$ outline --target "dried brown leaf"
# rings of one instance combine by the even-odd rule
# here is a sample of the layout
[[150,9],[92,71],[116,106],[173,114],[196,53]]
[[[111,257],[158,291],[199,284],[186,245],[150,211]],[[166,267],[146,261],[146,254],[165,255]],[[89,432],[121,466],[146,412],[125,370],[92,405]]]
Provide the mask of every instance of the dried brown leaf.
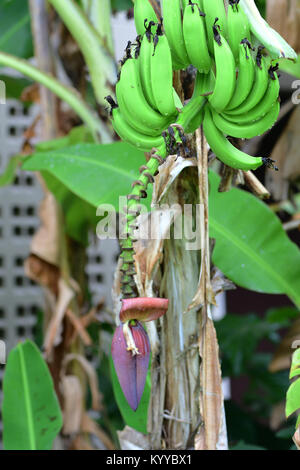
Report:
[[203,318],[202,321],[205,321],[205,317],[208,312],[206,306],[209,304],[216,304],[213,290],[211,285],[210,274],[210,255],[209,232],[209,217],[208,210],[209,204],[208,199],[209,195],[208,182],[208,159],[207,144],[202,131],[199,128],[196,132],[197,163],[198,173],[199,201],[200,207],[200,222],[201,244],[201,260],[198,287],[192,301],[188,307],[188,311],[194,308],[198,308],[205,306],[204,310],[202,313]]
[[289,369],[291,364],[291,358],[293,351],[293,343],[300,341],[300,319],[296,319],[291,326],[279,345],[269,366],[269,370],[272,372],[276,372],[282,370]]
[[270,420],[270,425],[271,429],[275,431],[278,430],[281,425],[286,422],[285,405],[286,407],[285,401],[283,401],[273,406],[272,408]]
[[62,370],[62,376],[64,376],[64,372],[67,368],[68,364],[72,361],[78,361],[81,366],[83,370],[86,374],[88,379],[91,392],[92,400],[92,409],[98,411],[102,409],[101,400],[102,402],[102,397],[99,391],[98,384],[98,380],[96,372],[92,365],[85,357],[78,354],[72,353],[74,354],[69,354],[65,356],[63,365]]
[[288,198],[288,194],[289,182],[295,180],[300,174],[299,152],[300,142],[299,126],[300,112],[300,107],[297,106],[289,120],[287,126],[278,141],[273,151],[271,156],[275,161],[280,171],[274,173],[274,170],[268,169],[266,175],[266,184],[271,193],[276,200],[284,200]]
[[72,344],[77,336],[77,334],[79,335],[85,345],[88,346],[92,344],[92,340],[90,336],[83,325],[81,318],[79,318],[69,309],[66,310],[66,315],[72,324],[75,330],[75,335],[72,335],[71,339],[70,344]]
[[115,450],[115,447],[113,443],[106,433],[99,427],[95,421],[90,418],[88,414],[85,413],[82,418],[81,427],[81,431],[84,433],[94,434],[103,444],[106,448],[108,450]]
[[211,283],[212,289],[214,293],[214,296],[216,296],[222,292],[229,290],[233,290],[237,287],[228,279],[223,275],[223,273],[216,268],[212,268],[214,269],[212,271],[213,275]]
[[53,265],[33,254],[31,254],[24,263],[24,267],[26,275],[31,279],[38,283],[42,286],[50,290],[51,293],[56,297],[58,294],[58,284],[60,273],[58,267]]
[[30,85],[23,90],[20,99],[24,102],[33,102],[39,104],[41,100],[40,97],[40,85],[37,83],[33,83],[35,84]]
[[202,390],[202,396],[200,400],[200,408],[203,419],[204,425],[200,432],[195,440],[195,450],[216,450],[222,426],[223,403],[222,380],[219,359],[219,348],[214,325],[211,319],[207,318],[204,331],[204,335],[200,344],[202,361],[202,377],[203,383]]
[[61,246],[61,223],[58,205],[52,193],[46,191],[45,196],[40,206],[39,213],[41,221],[41,226],[33,238],[31,248],[31,253],[53,265],[59,267],[61,254],[60,252]]
[[73,289],[71,289],[64,279],[60,278],[58,282],[58,294],[57,301],[55,306],[55,310],[48,326],[45,337],[44,345],[46,357],[49,359],[51,355],[53,347],[60,343],[61,339],[60,335],[61,333],[62,322],[66,311],[71,301],[74,297],[75,293]]
[[78,377],[73,375],[69,375],[62,377],[61,384],[63,400],[63,434],[67,435],[76,433],[80,432],[82,417],[84,409],[83,407],[84,401],[84,397],[81,385]]
[[299,54],[300,50],[300,5],[299,0],[267,0],[267,21]]
[[300,450],[300,428],[299,426],[295,433],[293,437],[293,440],[298,450]]
[[70,450],[96,450],[91,444],[87,437],[83,435],[79,435],[75,437],[70,446]]
[[132,428],[127,425],[122,431],[118,431],[118,436],[122,451],[123,450],[149,450],[150,446],[148,437]]
[[168,157],[166,161],[160,168],[159,173],[155,179],[152,203],[155,204],[159,203],[166,194],[171,185],[182,171],[186,168],[198,166],[195,158],[187,159],[173,155]]

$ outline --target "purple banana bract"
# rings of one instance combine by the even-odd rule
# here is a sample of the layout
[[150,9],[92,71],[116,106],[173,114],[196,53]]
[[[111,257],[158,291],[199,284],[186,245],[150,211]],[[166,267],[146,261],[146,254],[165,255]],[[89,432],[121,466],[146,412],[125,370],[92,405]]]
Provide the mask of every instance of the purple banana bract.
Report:
[[123,392],[131,408],[135,411],[137,408],[141,399],[145,385],[150,355],[150,344],[148,336],[140,321],[146,322],[155,320],[165,314],[168,308],[168,299],[154,298],[129,298],[122,300],[122,307],[120,313],[120,319],[122,323],[117,328],[113,337],[111,351],[116,372]]
[[122,324],[118,326],[113,337],[111,352],[116,372],[123,392],[131,408],[135,411],[137,408],[141,399],[145,385],[150,355],[150,344],[148,336],[142,325],[138,322],[134,322],[136,324],[128,325],[129,333],[132,337],[136,349],[129,350],[127,342],[124,335],[124,325]]

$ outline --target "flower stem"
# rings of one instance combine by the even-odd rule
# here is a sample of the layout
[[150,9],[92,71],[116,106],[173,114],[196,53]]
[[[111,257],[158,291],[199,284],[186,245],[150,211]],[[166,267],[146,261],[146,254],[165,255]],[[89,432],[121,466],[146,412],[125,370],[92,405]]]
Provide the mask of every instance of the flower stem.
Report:
[[134,275],[136,274],[134,266],[134,231],[136,227],[136,219],[140,212],[139,204],[141,199],[146,196],[149,183],[152,183],[160,165],[164,160],[167,155],[167,147],[159,149],[159,153],[154,148],[154,152],[146,165],[142,166],[140,170],[141,174],[139,180],[135,182],[131,193],[127,196],[128,200],[126,219],[125,232],[126,238],[121,239],[120,243],[121,247],[121,258],[123,258],[123,263],[121,269],[122,274],[121,281],[121,288],[124,298],[136,297],[136,285],[134,279]]

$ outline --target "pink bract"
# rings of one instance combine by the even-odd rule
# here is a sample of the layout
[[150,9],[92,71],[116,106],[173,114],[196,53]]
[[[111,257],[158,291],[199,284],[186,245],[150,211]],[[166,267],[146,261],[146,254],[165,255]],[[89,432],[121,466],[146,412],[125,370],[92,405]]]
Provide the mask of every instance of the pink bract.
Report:
[[120,319],[122,323],[124,323],[130,320],[137,320],[145,322],[152,321],[157,319],[165,314],[168,308],[168,299],[158,298],[129,298],[122,300],[122,307],[120,313]]

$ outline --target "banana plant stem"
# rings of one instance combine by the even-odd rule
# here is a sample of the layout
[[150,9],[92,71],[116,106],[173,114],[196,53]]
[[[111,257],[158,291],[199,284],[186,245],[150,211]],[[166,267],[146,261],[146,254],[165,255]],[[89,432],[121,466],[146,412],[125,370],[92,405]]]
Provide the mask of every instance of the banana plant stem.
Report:
[[102,143],[109,143],[112,139],[108,131],[104,125],[100,120],[94,111],[89,108],[75,89],[66,86],[62,84],[55,78],[49,74],[43,72],[36,67],[24,60],[0,51],[0,64],[4,66],[12,68],[49,89],[57,96],[68,104],[78,115],[91,131],[96,141],[101,140]]
[[48,0],[50,4],[54,7],[60,17],[78,44],[87,64],[90,74],[92,84],[97,101],[102,105],[106,105],[104,97],[110,94],[110,87],[116,80],[116,65],[114,59],[108,52],[101,37],[88,19],[83,10],[74,0]]
[[114,50],[112,34],[111,19],[111,0],[84,0],[82,3],[87,16],[99,35],[101,36],[103,44],[107,49],[112,56],[114,56]]

